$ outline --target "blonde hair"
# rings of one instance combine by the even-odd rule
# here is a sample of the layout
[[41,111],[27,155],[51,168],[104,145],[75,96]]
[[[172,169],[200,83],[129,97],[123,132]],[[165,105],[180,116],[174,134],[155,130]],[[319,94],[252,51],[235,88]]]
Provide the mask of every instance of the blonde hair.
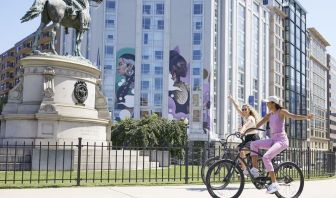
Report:
[[257,124],[261,119],[261,118],[258,112],[252,107],[248,104],[244,104],[241,106],[245,106],[248,107],[250,111],[250,115],[254,117],[256,121]]

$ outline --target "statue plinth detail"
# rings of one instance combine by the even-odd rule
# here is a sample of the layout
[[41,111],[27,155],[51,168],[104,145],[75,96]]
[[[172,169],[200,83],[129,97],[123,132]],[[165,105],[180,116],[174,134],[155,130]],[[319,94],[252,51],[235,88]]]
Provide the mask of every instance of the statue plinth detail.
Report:
[[82,137],[84,142],[105,142],[110,140],[111,113],[108,110],[107,100],[100,89],[100,71],[89,63],[73,61],[60,56],[29,56],[21,60],[23,71],[20,82],[9,92],[8,103],[4,106],[1,119],[0,143],[19,143],[23,141],[29,142],[30,141],[41,142],[39,141],[66,142],[77,141],[78,137]]

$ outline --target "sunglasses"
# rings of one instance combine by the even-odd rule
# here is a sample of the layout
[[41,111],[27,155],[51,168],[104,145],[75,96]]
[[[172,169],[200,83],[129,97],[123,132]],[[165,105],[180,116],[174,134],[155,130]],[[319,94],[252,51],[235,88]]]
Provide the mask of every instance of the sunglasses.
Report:
[[245,108],[243,108],[242,111],[247,111],[247,109]]

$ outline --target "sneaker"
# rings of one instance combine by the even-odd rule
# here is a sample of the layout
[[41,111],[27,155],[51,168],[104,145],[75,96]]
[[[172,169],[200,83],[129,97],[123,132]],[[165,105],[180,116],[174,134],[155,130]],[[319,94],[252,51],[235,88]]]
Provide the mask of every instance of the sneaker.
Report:
[[279,185],[276,181],[276,183],[273,183],[269,186],[268,187],[266,193],[271,194],[279,190]]
[[259,170],[253,167],[254,168],[250,169],[250,171],[254,178],[259,177],[260,173],[259,175]]

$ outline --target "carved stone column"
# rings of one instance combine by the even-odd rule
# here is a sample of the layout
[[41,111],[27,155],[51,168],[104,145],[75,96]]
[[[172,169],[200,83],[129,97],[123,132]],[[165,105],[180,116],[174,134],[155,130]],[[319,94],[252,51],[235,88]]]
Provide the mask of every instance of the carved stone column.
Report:
[[54,104],[55,89],[54,88],[54,81],[55,71],[53,67],[48,67],[44,69],[43,74],[44,79],[43,90],[43,97],[41,105],[39,111],[39,113],[57,113]]

